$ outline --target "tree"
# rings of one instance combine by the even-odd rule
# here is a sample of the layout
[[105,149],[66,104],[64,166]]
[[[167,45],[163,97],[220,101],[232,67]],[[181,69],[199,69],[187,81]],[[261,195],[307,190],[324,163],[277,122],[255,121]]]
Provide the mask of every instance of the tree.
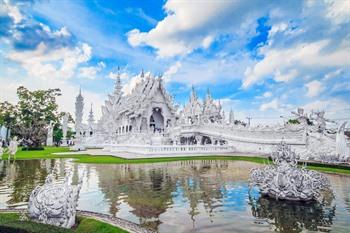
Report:
[[41,146],[45,141],[47,136],[47,126],[51,121],[55,124],[59,123],[59,117],[58,106],[56,102],[56,97],[61,95],[60,89],[54,89],[30,91],[21,85],[17,90],[18,100],[19,98],[17,105],[12,105],[6,102],[0,103],[0,107],[4,106],[5,110],[0,109],[0,122],[3,122],[5,126],[10,128],[13,134],[18,136],[23,139],[23,143],[30,148],[36,148]]
[[17,108],[16,106],[6,101],[4,102],[0,102],[0,126],[4,126],[7,128],[6,137],[7,139],[9,129],[13,129],[13,128],[15,124],[18,113]]

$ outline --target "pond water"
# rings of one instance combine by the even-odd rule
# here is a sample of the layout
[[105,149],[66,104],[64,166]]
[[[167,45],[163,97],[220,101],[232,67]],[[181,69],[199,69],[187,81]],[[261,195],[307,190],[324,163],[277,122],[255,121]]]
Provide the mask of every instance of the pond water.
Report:
[[159,232],[169,233],[184,232],[275,232],[308,232],[312,231],[331,232],[348,232],[350,225],[350,176],[328,175],[335,193],[335,199],[328,205],[312,203],[291,203],[269,199],[260,196],[257,190],[249,191],[247,182],[250,169],[261,165],[249,162],[231,161],[190,161],[148,164],[107,165],[87,164],[78,164],[66,159],[57,160],[36,160],[11,162],[7,161],[0,161],[0,208],[25,208],[30,194],[35,186],[43,183],[47,174],[54,168],[58,182],[62,181],[65,168],[73,168],[73,183],[80,176],[84,174],[83,185],[78,205],[78,209],[98,212],[108,214],[132,221],[151,228]]

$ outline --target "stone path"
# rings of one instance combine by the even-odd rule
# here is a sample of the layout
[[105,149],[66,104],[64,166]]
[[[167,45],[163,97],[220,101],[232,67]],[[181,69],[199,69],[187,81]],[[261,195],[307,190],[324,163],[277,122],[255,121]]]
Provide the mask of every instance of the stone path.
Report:
[[[110,224],[110,225],[118,227],[131,233],[156,233],[156,232],[150,229],[144,228],[137,224],[130,221],[104,214],[94,212],[78,210],[77,211],[78,216],[82,216],[87,217],[103,222]],[[26,209],[0,209],[0,213],[19,213]]]

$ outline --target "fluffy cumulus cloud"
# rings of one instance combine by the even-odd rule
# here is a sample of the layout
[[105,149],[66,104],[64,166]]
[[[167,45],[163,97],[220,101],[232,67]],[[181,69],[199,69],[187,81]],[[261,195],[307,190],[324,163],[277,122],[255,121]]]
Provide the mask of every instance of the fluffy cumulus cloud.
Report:
[[71,78],[74,74],[78,65],[87,61],[91,58],[92,49],[89,45],[84,43],[72,48],[65,47],[57,49],[51,49],[47,47],[44,43],[40,43],[35,50],[21,51],[13,51],[8,54],[7,58],[18,63],[27,71],[30,76],[37,77],[43,79],[55,78],[66,79]]
[[3,0],[1,1],[0,2],[0,15],[6,15],[10,16],[15,24],[21,23],[21,22],[24,18],[24,17],[20,11],[20,10],[17,5],[12,5],[9,0]]
[[100,62],[95,66],[83,67],[79,68],[80,76],[84,78],[91,79],[95,79],[98,73],[102,71],[106,66],[104,62]]
[[280,104],[278,99],[274,99],[269,102],[263,103],[260,107],[260,111],[265,111],[270,109],[275,110],[279,109],[280,108]]
[[317,80],[316,80],[309,82],[304,85],[307,87],[307,94],[305,94],[309,97],[315,97],[319,95],[324,89],[324,88],[321,82]]
[[350,55],[350,44],[344,40],[340,45],[335,48],[329,48],[330,40],[321,40],[310,43],[301,43],[292,48],[272,48],[268,47],[262,48],[261,53],[264,57],[261,61],[257,62],[253,67],[248,67],[245,72],[245,76],[242,85],[243,88],[247,88],[264,79],[270,77],[274,77],[276,81],[288,81],[297,76],[298,72],[294,67],[298,67],[302,69],[306,69],[310,68],[319,69],[323,67],[348,67],[350,64],[349,53]]
[[[271,6],[271,2],[250,1],[184,1],[168,0],[164,5],[164,9],[166,13],[166,17],[157,23],[156,27],[147,32],[142,32],[138,29],[133,29],[127,33],[129,43],[133,46],[142,46],[146,45],[155,48],[159,57],[170,57],[178,55],[185,55],[200,47],[205,49],[209,47],[218,35],[230,33],[239,33],[241,28],[249,28],[258,16],[266,13]],[[286,8],[292,4],[286,2]]]

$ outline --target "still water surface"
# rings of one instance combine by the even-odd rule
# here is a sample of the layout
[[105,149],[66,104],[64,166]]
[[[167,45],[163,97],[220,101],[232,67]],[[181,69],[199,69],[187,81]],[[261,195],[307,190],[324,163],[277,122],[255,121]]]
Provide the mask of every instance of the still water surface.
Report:
[[314,231],[329,232],[349,232],[350,226],[350,176],[328,175],[335,192],[335,198],[331,204],[327,206],[315,203],[301,204],[282,202],[260,197],[256,189],[249,192],[247,181],[250,169],[261,165],[249,162],[231,161],[191,161],[148,164],[110,165],[78,164],[66,159],[57,160],[38,160],[10,162],[6,161],[0,161],[0,208],[25,208],[31,191],[37,185],[43,183],[47,174],[54,168],[58,182],[63,180],[65,168],[73,168],[73,183],[77,180],[78,176],[84,175],[84,181],[79,200],[78,209],[98,212],[108,214],[132,221],[151,228],[161,233],[194,232],[224,232],[310,232]]

